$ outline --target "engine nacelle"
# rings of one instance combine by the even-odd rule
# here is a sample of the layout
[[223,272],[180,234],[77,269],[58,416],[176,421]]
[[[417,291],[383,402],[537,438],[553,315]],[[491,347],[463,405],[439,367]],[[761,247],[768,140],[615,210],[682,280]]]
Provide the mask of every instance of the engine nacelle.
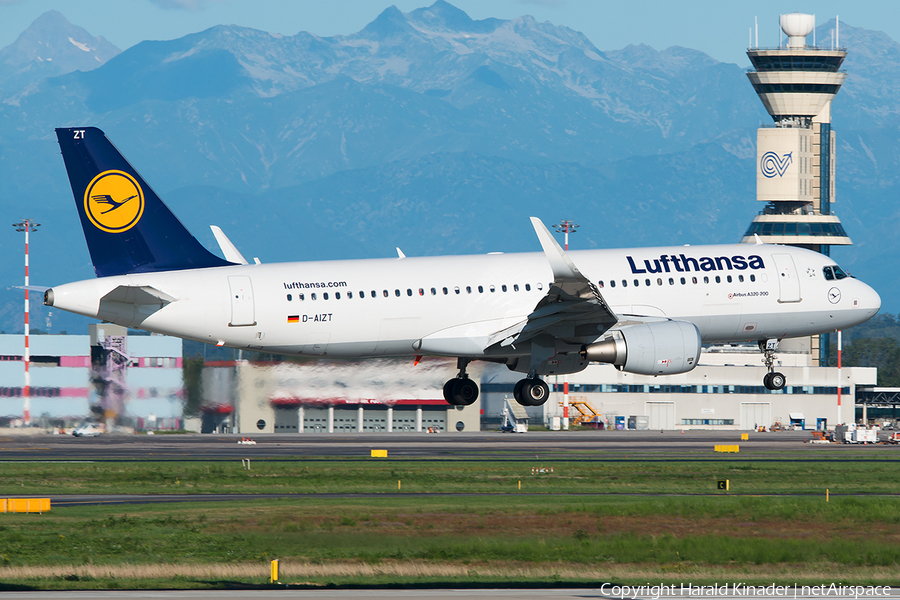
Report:
[[618,334],[583,348],[581,354],[586,360],[613,364],[620,370],[630,373],[648,375],[667,375],[688,372],[697,365],[701,348],[701,338],[698,328],[692,323],[681,321],[663,321],[625,326],[618,330]]

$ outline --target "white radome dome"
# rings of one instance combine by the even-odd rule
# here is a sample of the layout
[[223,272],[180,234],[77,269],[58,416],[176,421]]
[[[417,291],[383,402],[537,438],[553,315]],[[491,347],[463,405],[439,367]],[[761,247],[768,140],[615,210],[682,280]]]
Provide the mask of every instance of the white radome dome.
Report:
[[789,37],[788,48],[804,48],[806,45],[805,41],[808,34],[811,33],[815,25],[815,15],[799,13],[780,15],[780,25],[783,32]]

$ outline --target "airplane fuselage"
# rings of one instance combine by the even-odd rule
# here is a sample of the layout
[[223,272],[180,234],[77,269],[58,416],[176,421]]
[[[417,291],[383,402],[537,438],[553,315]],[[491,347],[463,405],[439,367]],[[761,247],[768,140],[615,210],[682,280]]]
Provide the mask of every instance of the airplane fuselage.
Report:
[[[53,287],[53,306],[122,325],[238,348],[251,348],[275,353],[347,357],[426,355],[481,357],[489,354],[491,335],[527,318],[552,284],[553,276],[543,253],[489,254],[485,255],[329,261],[234,266],[113,276]],[[847,328],[876,314],[881,301],[870,287],[854,278],[826,279],[824,268],[835,263],[826,256],[800,248],[768,245],[723,245],[581,251],[567,253],[582,272],[599,289],[610,308],[625,323],[630,315],[692,322],[699,329],[703,342],[737,342],[801,336]],[[156,303],[117,302],[113,290],[120,286],[153,288],[174,300]],[[593,342],[601,332],[573,332],[572,344]],[[526,353],[524,349],[506,348],[505,357]]]

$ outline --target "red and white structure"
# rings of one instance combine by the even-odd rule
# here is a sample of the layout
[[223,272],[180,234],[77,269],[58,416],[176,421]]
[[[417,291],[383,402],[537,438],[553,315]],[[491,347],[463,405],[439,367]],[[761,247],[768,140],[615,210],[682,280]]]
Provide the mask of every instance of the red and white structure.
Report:
[[25,278],[24,289],[25,293],[24,304],[24,352],[23,356],[24,364],[24,386],[23,390],[24,402],[23,419],[25,426],[29,426],[31,422],[30,413],[30,372],[29,368],[30,364],[29,332],[29,233],[37,230],[37,228],[41,225],[30,219],[23,219],[21,222],[13,224],[17,232],[25,232]]

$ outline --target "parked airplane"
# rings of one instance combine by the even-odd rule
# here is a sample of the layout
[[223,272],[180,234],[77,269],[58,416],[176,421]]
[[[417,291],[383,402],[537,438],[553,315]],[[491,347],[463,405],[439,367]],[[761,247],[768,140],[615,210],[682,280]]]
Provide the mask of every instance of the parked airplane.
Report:
[[869,285],[850,277],[828,256],[796,247],[758,244],[645,248],[564,252],[540,220],[531,220],[543,253],[380,259],[249,264],[218,227],[212,227],[225,259],[219,258],[202,247],[98,128],[59,128],[56,131],[97,278],[58,286],[45,292],[46,305],[125,326],[226,346],[286,354],[332,357],[359,357],[435,355],[458,358],[458,375],[445,383],[443,396],[452,405],[469,405],[477,399],[478,387],[465,373],[471,360],[494,361],[527,375],[515,385],[515,400],[524,405],[543,405],[550,393],[541,376],[582,371],[591,361],[610,363],[631,374],[662,375],[688,372],[697,365],[702,342],[758,342],[769,370],[763,381],[768,389],[783,389],[786,377],[773,369],[777,341],[850,327],[870,319],[880,309],[880,297]]

